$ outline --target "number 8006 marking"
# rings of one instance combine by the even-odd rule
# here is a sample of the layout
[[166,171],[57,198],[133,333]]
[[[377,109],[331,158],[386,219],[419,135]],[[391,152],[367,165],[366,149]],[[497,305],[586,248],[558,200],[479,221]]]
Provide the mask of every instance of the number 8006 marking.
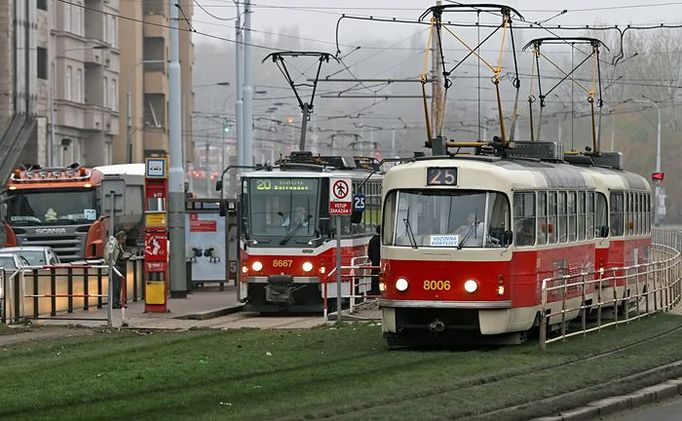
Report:
[[423,285],[423,289],[429,291],[429,290],[436,291],[450,290],[451,286],[451,282],[448,280],[424,280]]

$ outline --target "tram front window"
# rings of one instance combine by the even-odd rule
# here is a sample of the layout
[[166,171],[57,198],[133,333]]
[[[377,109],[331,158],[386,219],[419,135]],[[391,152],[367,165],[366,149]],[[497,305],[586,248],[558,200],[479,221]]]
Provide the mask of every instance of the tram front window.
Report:
[[292,179],[278,178],[253,178],[246,181],[247,189],[248,205],[244,210],[247,221],[245,225],[247,237],[269,246],[301,244],[306,242],[316,235],[318,207],[318,200],[319,180],[307,178]]
[[440,190],[403,190],[390,192],[386,199],[385,210],[385,225],[388,229],[384,236],[384,243],[389,245],[413,247],[450,247],[463,248],[498,247],[503,244],[504,231],[509,230],[509,202],[503,194],[492,192]]

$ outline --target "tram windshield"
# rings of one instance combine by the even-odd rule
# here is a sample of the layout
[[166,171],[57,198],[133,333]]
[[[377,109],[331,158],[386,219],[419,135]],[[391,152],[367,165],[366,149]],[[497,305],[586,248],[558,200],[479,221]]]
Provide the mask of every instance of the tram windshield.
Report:
[[268,246],[291,246],[297,244],[304,244],[316,235],[318,208],[319,179],[309,178],[250,178],[245,183],[244,187],[247,191],[247,205],[243,209],[245,236],[250,239]]
[[496,192],[440,190],[394,190],[387,195],[385,206],[383,243],[389,245],[412,247],[444,247],[463,248],[500,247],[503,243],[504,232],[509,230],[509,203],[505,195]]

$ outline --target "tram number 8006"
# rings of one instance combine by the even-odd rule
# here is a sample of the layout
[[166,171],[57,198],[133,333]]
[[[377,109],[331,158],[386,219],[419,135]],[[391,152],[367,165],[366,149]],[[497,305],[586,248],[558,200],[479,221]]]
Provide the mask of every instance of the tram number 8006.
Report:
[[451,282],[448,280],[423,280],[423,289],[427,291],[446,291],[450,290],[451,286]]

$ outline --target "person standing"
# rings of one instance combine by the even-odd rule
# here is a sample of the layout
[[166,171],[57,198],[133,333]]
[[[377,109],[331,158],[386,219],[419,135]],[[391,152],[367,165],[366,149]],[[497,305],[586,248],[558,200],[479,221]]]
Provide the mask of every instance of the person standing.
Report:
[[381,241],[380,237],[381,231],[381,226],[377,225],[375,234],[371,238],[367,247],[367,254],[371,264],[373,267],[371,271],[371,286],[370,295],[380,295],[379,284],[379,277],[380,253]]
[[[125,275],[127,271],[127,262],[130,258],[131,254],[125,251],[124,247],[127,237],[127,233],[124,231],[118,231],[115,236],[115,247],[113,251],[113,262],[116,268],[121,275]],[[122,282],[124,282],[124,277],[119,275],[114,270],[113,274],[112,285],[113,308],[121,308],[121,294]]]

